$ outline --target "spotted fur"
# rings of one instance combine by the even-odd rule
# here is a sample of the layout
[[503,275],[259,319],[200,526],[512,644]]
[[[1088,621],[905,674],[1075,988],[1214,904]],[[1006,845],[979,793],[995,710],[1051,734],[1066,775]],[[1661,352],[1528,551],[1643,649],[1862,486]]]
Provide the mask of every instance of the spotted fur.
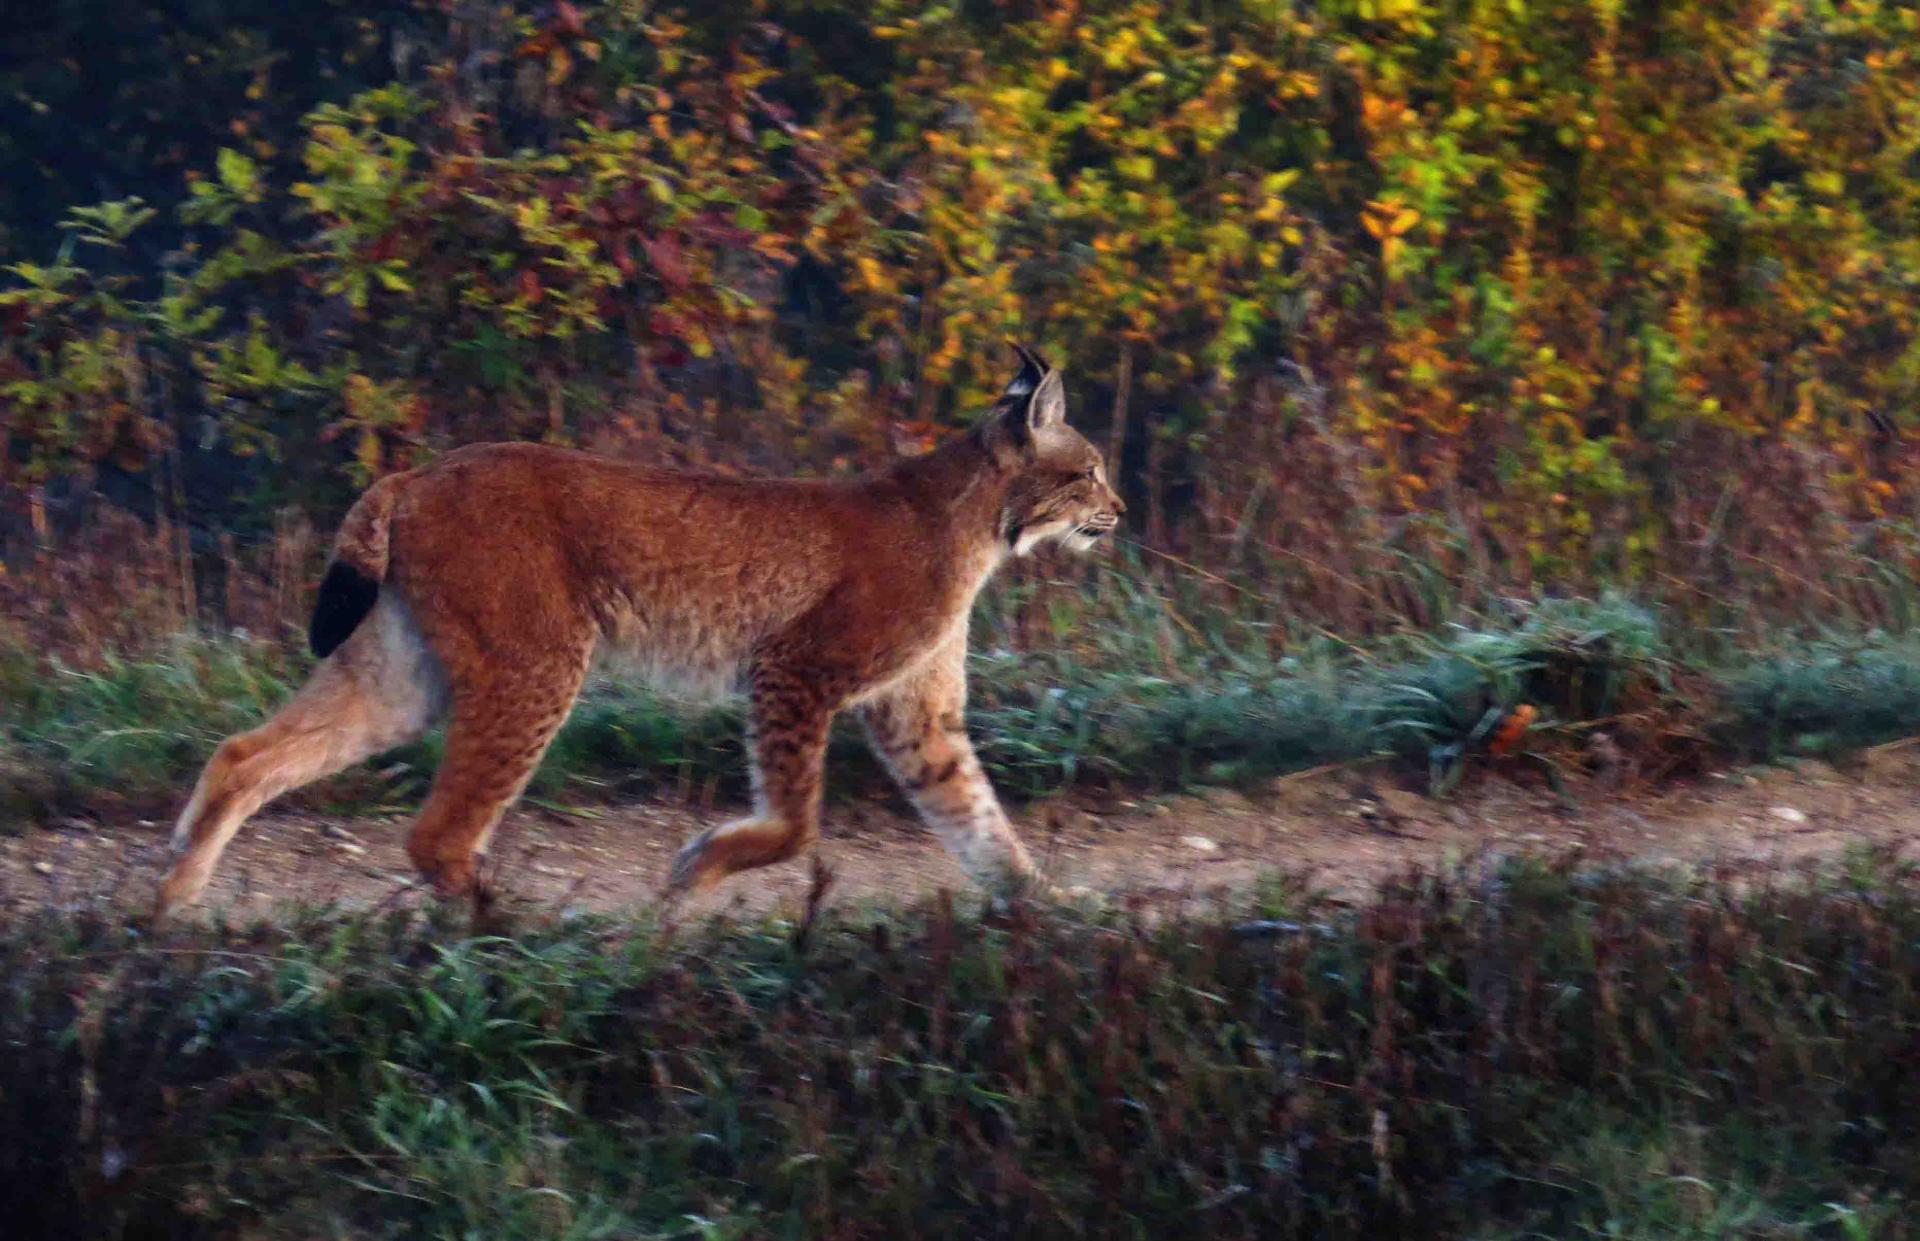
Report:
[[174,832],[179,857],[161,887],[160,914],[195,900],[243,820],[272,797],[408,740],[446,719],[445,757],[407,845],[413,864],[445,894],[468,892],[499,815],[518,796],[570,709],[597,652],[622,656],[645,676],[685,687],[744,690],[749,706],[754,813],[695,836],[674,859],[672,891],[703,889],[734,872],[791,858],[819,837],[823,753],[833,716],[852,709],[920,814],[974,878],[1000,892],[1034,883],[1035,867],[1010,828],[965,734],[966,619],[976,593],[1003,561],[1054,541],[1083,551],[1113,529],[1123,508],[1095,448],[1065,424],[1061,376],[1023,349],[1021,370],[982,423],[926,455],[851,481],[745,480],[655,469],[540,445],[471,446],[371,487],[343,522],[312,630],[321,662],[304,688],[265,726],[222,742],[203,772]]

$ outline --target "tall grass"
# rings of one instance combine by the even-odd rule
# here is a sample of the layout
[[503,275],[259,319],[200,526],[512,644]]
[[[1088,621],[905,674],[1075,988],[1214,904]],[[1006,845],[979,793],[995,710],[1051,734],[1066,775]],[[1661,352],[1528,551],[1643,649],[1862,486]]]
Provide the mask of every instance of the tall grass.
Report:
[[[1579,762],[1576,741],[1586,728],[1606,725],[1627,744],[1684,745],[1741,758],[1834,753],[1920,732],[1920,639],[1880,634],[1814,636],[1758,654],[1691,631],[1672,632],[1661,614],[1618,594],[1591,600],[1506,601],[1433,630],[1392,635],[1360,646],[1317,632],[1277,635],[1239,613],[1155,589],[1128,573],[1106,572],[1089,591],[1018,582],[984,600],[975,621],[971,722],[980,751],[996,782],[1015,797],[1043,796],[1078,784],[1160,789],[1250,782],[1323,764],[1390,755],[1423,770],[1444,790],[1484,751],[1491,729],[1520,703],[1536,709],[1533,747],[1555,762]],[[239,637],[176,635],[133,657],[104,651],[83,668],[15,646],[0,652],[0,808],[16,822],[65,811],[159,806],[176,799],[219,737],[263,719],[305,673],[306,656],[291,646]],[[738,704],[689,705],[613,680],[590,687],[535,778],[535,797],[603,796],[666,787],[743,788]],[[436,761],[434,738],[306,795],[327,805],[391,804],[418,796]],[[851,724],[837,734],[832,763],[860,784],[880,779]]]
[[1160,923],[1024,913],[987,925],[939,903],[898,914],[810,914],[800,922],[676,932],[610,918],[521,926],[512,938],[467,938],[409,915],[300,915],[283,924],[183,930],[150,942],[105,916],[46,914],[10,926],[0,945],[0,1212],[22,1236],[790,1237],[1053,1238],[1913,1237],[1920,1204],[1920,889],[1911,870],[1865,857],[1842,871],[1744,878],[1527,866],[1402,879],[1350,913],[1277,880],[1250,904]]

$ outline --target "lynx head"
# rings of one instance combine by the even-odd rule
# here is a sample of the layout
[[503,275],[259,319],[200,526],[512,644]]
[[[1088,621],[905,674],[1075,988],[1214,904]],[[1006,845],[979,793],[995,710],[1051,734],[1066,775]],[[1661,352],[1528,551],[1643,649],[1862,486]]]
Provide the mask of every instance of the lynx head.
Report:
[[1028,349],[1016,345],[1022,366],[980,428],[983,441],[1000,469],[1011,475],[1000,517],[999,533],[1013,554],[1024,555],[1043,543],[1060,541],[1073,550],[1085,553],[1116,527],[1125,506],[1109,482],[1101,454],[1087,439],[1066,424],[1062,377]]

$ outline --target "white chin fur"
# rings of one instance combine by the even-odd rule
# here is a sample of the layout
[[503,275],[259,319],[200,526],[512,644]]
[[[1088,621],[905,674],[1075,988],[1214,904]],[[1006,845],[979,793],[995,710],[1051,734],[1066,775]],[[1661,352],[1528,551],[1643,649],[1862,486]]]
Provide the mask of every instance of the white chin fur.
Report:
[[1044,543],[1061,539],[1069,534],[1075,527],[1069,522],[1053,522],[1045,525],[1028,527],[1021,530],[1014,544],[1013,553],[1016,557],[1026,555]]

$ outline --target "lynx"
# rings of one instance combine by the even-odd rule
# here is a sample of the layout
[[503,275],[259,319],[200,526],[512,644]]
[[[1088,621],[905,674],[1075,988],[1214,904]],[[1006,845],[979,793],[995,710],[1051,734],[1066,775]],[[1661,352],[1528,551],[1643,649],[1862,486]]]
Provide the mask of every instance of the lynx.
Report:
[[824,750],[835,714],[856,710],[877,753],[921,815],[975,881],[1000,894],[1040,883],[970,745],[965,727],[967,619],[976,594],[1000,564],[1052,542],[1085,552],[1114,530],[1124,509],[1095,447],[1067,425],[1061,375],[1021,347],[1019,371],[983,421],[926,454],[852,480],[747,480],[654,468],[533,444],[475,444],[375,483],[342,521],[312,619],[309,640],[320,661],[301,690],[265,725],[222,742],[202,772],[172,836],[177,857],[158,894],[158,917],[196,899],[241,823],[273,797],[415,738],[445,718],[444,758],[407,844],[412,863],[445,896],[470,892],[491,834],[565,719],[598,650],[625,654],[654,679],[746,694],[754,812],[696,835],[674,858],[668,894],[702,890],[736,872],[789,859],[818,839]]

